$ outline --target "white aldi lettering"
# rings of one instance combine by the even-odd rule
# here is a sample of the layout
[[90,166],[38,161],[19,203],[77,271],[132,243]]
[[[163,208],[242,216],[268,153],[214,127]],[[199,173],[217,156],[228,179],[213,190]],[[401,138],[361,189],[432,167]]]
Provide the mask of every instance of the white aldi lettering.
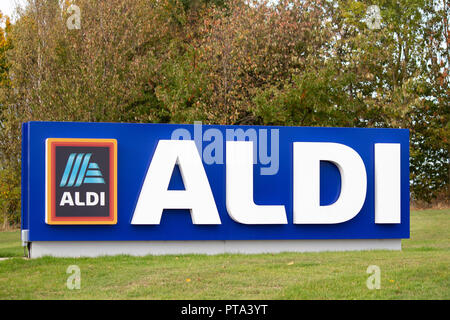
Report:
[[[340,143],[318,142],[293,142],[293,187],[293,224],[336,224],[348,221],[358,215],[366,199],[367,187],[367,172],[363,161],[358,153],[353,149]],[[159,225],[164,209],[189,209],[193,224],[204,225],[213,225],[222,224],[206,173],[194,141],[190,140],[160,140],[152,159],[143,184],[131,223],[135,225]],[[258,205],[254,203],[253,141],[226,141],[226,208],[229,215],[235,222],[252,225],[275,224],[288,224],[285,204]],[[399,224],[401,215],[400,206],[400,143],[376,143],[375,148],[375,224]],[[329,205],[320,205],[320,161],[332,162],[338,169],[341,179],[341,190],[337,200]],[[179,166],[186,190],[167,190],[175,165]]]
[[67,205],[72,206],[97,206],[95,205],[105,206],[105,192],[100,192],[99,194],[95,192],[86,192],[84,200],[80,200],[80,192],[75,192],[73,197],[71,192],[64,192],[61,199],[59,206],[63,206]]

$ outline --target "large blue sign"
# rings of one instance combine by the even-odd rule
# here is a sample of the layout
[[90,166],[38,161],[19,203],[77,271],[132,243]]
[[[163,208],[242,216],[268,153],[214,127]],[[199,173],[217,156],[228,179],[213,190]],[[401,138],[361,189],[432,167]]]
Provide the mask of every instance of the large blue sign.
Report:
[[29,241],[116,241],[139,240],[245,240],[302,239],[390,239],[409,238],[409,132],[405,129],[384,129],[242,126],[150,124],[40,122],[23,123],[22,166],[22,229],[29,230]]

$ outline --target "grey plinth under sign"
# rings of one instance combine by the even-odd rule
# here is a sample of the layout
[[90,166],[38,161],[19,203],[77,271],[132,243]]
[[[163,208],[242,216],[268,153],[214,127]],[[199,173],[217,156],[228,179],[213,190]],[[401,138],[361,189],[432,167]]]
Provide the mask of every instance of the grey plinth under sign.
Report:
[[136,256],[175,254],[211,254],[234,253],[252,254],[263,253],[296,252],[346,251],[365,250],[401,250],[401,239],[354,239],[350,240],[237,240],[215,241],[62,241],[58,242],[50,241],[36,241],[31,243],[30,258],[36,258],[44,256],[65,257],[93,257],[109,255],[117,255],[124,254]]

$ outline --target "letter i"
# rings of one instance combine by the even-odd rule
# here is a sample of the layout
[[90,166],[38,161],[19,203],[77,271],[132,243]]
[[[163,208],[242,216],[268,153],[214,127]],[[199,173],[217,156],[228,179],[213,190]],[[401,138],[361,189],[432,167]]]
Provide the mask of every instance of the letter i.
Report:
[[100,195],[100,206],[105,206],[105,192],[101,192]]

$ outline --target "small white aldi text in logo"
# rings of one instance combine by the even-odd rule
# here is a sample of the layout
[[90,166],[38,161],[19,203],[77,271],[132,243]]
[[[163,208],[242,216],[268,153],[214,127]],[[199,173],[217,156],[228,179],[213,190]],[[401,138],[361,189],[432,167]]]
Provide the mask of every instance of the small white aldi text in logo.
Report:
[[113,139],[83,139],[61,138],[49,138],[46,142],[46,224],[117,224],[117,141]]

